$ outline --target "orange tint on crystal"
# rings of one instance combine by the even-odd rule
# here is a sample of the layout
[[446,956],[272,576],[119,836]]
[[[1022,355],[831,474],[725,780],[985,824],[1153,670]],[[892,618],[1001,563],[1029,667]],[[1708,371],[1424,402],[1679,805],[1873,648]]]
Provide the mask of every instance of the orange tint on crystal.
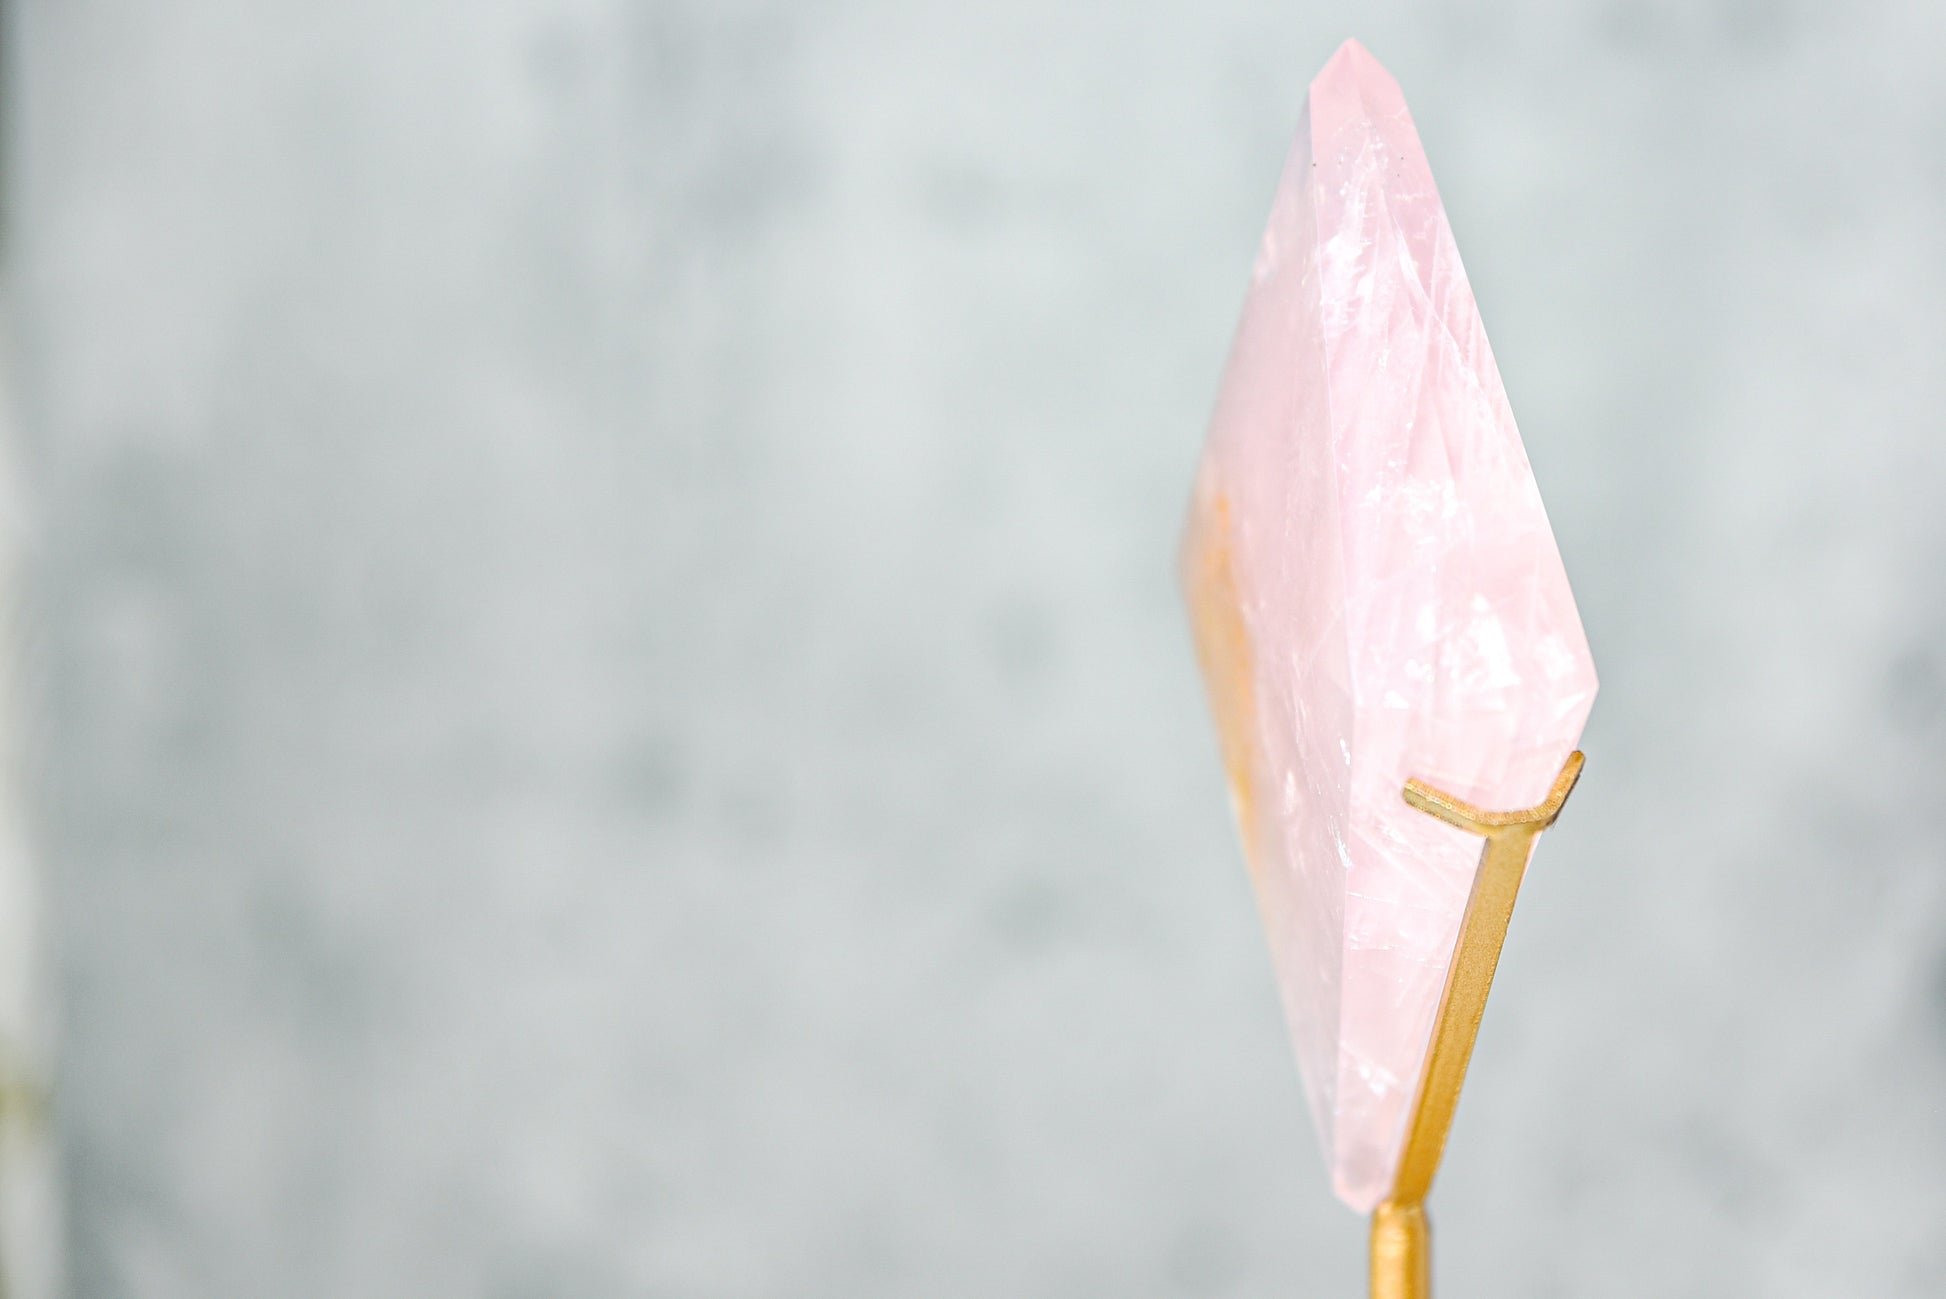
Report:
[[[1199,664],[1203,674],[1237,822],[1242,826],[1256,825],[1256,787],[1262,759],[1256,750],[1255,706],[1248,638],[1235,585],[1229,502],[1219,497],[1208,509],[1195,511],[1184,539],[1183,577]],[[1246,837],[1245,853],[1253,867],[1261,864],[1257,846]]]

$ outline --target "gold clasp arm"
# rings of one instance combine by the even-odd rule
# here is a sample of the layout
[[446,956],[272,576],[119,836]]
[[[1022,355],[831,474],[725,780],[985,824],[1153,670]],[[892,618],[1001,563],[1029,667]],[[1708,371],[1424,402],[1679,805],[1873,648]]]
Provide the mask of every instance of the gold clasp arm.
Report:
[[1577,749],[1568,756],[1547,798],[1533,808],[1512,812],[1488,812],[1436,789],[1416,779],[1408,779],[1402,796],[1409,805],[1468,832],[1488,836],[1509,828],[1531,826],[1536,832],[1552,825],[1579,779],[1584,765],[1584,754]]

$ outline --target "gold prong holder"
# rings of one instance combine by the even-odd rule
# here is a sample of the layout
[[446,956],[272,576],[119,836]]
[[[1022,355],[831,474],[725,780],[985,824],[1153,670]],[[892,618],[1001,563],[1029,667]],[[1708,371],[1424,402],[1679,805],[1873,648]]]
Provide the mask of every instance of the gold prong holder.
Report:
[[1412,779],[1404,786],[1404,800],[1413,807],[1485,840],[1436,1016],[1428,1055],[1409,1118],[1399,1165],[1389,1196],[1372,1212],[1370,1241],[1371,1299],[1430,1299],[1430,1232],[1424,1204],[1440,1163],[1522,879],[1539,833],[1554,823],[1583,770],[1583,753],[1575,750],[1566,760],[1547,798],[1536,807],[1516,812],[1488,812]]

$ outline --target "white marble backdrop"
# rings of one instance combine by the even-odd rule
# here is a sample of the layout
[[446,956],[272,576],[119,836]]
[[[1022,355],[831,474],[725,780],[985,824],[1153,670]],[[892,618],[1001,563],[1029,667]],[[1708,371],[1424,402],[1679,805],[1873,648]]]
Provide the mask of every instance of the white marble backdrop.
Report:
[[17,443],[12,311],[0,293],[0,1299],[49,1299],[62,1292],[64,1240],[51,1087],[54,1018],[50,1008],[45,889],[22,788],[31,729],[21,706],[23,691],[21,649],[34,635],[23,605],[23,558],[30,542],[15,455]]
[[1697,0],[1440,4],[507,0],[22,0],[9,35],[10,228],[33,604],[26,745],[61,961],[58,1089],[75,1294],[166,1299],[681,1296],[694,1299],[1355,1295],[1362,1226],[1329,1198],[1284,1042],[1172,583],[1172,550],[1198,439],[1304,80],[1351,33],[1392,66],[1415,106],[1603,668],[1586,781],[1531,875],[1435,1203],[1446,1296],[1937,1296],[1946,1283],[1946,633],[1946,7]]

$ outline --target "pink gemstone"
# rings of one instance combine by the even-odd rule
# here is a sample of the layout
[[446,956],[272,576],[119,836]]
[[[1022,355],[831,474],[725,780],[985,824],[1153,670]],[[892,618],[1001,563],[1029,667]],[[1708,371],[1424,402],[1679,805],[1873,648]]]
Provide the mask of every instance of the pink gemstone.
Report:
[[1387,1194],[1481,842],[1405,805],[1400,790],[1410,776],[1490,809],[1538,804],[1578,739],[1598,685],[1572,593],[1421,144],[1395,81],[1360,45],[1348,41],[1318,75],[1277,192],[1201,461],[1182,557],[1188,600],[1239,824],[1310,1105],[1340,1198],[1367,1211]]

